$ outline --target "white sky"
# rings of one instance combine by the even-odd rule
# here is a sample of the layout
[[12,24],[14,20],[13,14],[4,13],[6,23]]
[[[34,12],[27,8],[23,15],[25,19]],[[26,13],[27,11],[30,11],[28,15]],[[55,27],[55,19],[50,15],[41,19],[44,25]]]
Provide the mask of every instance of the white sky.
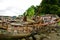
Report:
[[35,6],[40,4],[41,0],[0,0],[0,17],[1,15],[8,16],[16,16],[21,15],[32,5],[34,5]]

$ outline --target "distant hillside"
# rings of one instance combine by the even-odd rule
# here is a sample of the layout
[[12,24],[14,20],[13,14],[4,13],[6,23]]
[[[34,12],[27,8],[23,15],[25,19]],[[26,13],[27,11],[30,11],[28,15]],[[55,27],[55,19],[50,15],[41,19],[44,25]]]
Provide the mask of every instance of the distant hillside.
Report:
[[42,0],[41,5],[38,6],[41,6],[37,8],[41,10],[37,10],[41,12],[37,12],[39,13],[50,14],[55,14],[60,15],[60,0]]

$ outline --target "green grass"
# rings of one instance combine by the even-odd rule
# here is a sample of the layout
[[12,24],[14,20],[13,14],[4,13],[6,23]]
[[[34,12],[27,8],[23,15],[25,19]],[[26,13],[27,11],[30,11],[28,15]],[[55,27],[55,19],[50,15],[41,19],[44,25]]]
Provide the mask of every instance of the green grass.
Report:
[[58,25],[60,25],[60,22],[58,22]]

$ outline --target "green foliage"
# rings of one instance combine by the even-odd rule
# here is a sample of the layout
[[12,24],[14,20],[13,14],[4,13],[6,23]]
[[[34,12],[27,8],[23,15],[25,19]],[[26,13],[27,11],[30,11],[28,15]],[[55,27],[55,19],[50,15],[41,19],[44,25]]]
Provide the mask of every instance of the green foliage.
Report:
[[37,7],[36,13],[38,14],[38,15],[42,13],[43,14],[55,14],[60,15],[60,1],[58,0],[42,0],[41,4],[38,6]]
[[59,2],[59,0],[42,0],[41,6],[42,5],[43,7],[45,3],[46,4],[57,5]]
[[52,5],[51,10],[50,8],[50,13],[57,14],[58,14],[58,12],[59,6],[57,5]]
[[26,9],[26,13],[25,11],[24,16],[28,16],[30,19],[33,15],[34,17],[35,12],[35,8],[36,7],[32,6],[30,8],[29,7],[27,11]]
[[28,9],[24,14],[25,16],[32,17],[33,15],[37,15],[50,14],[56,14],[60,16],[60,0],[42,0],[41,4],[37,6],[36,7],[32,6],[29,8]]

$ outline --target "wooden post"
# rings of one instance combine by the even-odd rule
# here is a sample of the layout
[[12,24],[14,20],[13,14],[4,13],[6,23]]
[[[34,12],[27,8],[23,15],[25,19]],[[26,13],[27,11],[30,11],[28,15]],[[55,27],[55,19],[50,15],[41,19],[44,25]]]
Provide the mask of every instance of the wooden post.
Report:
[[25,16],[24,15],[23,21],[27,21],[27,17]]

